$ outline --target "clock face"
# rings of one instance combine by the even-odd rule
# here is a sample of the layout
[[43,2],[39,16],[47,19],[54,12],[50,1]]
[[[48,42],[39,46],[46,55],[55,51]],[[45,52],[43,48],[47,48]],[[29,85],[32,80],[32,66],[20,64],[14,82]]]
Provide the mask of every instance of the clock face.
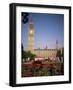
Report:
[[31,29],[30,34],[33,34],[33,31]]

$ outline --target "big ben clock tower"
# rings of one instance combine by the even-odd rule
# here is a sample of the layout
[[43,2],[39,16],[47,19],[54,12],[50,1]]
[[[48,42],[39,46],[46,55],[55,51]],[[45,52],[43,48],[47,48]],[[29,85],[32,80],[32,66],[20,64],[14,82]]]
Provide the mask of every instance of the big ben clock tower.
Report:
[[29,21],[29,25],[28,38],[28,49],[29,51],[33,51],[34,49],[34,25],[32,21],[32,20]]

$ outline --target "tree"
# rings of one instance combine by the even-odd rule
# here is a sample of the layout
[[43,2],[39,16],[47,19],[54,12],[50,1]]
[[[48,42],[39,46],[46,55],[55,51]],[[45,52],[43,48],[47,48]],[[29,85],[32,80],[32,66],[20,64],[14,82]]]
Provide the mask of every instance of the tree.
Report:
[[24,24],[28,23],[29,19],[28,16],[30,15],[27,13],[23,13],[22,11],[22,23]]
[[24,58],[25,62],[29,57],[30,60],[34,60],[36,56],[37,55],[33,54],[29,51],[27,52],[23,50],[23,45],[22,47],[22,61]]
[[29,50],[28,53],[27,53],[29,58],[31,59],[29,60],[35,60],[33,59],[37,56],[34,54],[32,54]]
[[26,60],[28,57],[28,56],[27,52],[23,50],[23,45],[21,45],[22,47],[21,46],[22,56],[22,63],[24,58],[25,62]]
[[62,53],[61,55],[63,58],[64,61],[64,48],[62,48]]
[[23,49],[23,45],[21,43],[21,47],[22,55],[22,60],[23,58],[24,53],[23,55],[24,52]]
[[60,61],[61,59],[61,50],[57,50],[56,58],[57,57],[59,57]]

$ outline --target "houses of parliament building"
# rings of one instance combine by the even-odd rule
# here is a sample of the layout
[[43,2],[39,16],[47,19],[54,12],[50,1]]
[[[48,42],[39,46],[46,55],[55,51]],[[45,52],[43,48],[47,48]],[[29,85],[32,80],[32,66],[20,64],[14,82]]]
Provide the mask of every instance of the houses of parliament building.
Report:
[[35,33],[34,24],[32,20],[31,21],[30,19],[29,24],[28,30],[29,28],[28,33],[28,49],[25,51],[29,51],[34,54],[38,57],[49,58],[56,58],[57,50],[60,49],[61,51],[62,54],[62,48],[58,48],[58,41],[56,41],[56,47],[53,49],[48,49],[47,44],[46,47],[44,49],[38,48],[39,49],[35,49]]

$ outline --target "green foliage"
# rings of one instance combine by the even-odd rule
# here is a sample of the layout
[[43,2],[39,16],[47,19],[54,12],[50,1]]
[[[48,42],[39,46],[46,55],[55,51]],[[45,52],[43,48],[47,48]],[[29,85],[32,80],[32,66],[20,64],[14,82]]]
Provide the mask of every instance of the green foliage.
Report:
[[37,56],[34,54],[33,54],[29,51],[27,53],[28,58],[30,58],[30,60],[35,60],[33,59]]
[[24,56],[23,52],[24,53],[23,49],[23,45],[21,45],[22,56],[22,60]]
[[56,58],[57,57],[59,57],[60,61],[62,56],[64,59],[64,48],[61,49],[63,50],[57,50]]
[[57,57],[59,57],[60,61],[61,59],[61,50],[57,50],[56,58]]
[[61,56],[64,57],[64,48],[62,48],[62,52]]
[[58,50],[57,51],[56,57],[60,57],[61,56],[61,52],[62,51]]
[[26,60],[25,61],[29,58],[31,60],[35,60],[33,59],[37,56],[34,54],[33,54],[29,51],[27,52],[23,50],[23,44],[22,47],[22,59]]

